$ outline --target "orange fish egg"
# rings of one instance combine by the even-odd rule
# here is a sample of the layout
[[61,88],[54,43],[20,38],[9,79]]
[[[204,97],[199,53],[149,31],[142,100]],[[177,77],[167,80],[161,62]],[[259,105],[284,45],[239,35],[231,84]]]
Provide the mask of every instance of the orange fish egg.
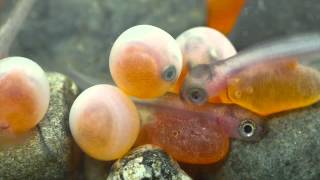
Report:
[[182,67],[182,56],[179,48],[175,40],[166,32],[156,27],[149,25],[139,25],[131,28],[122,33],[115,42],[111,50],[109,61],[109,65],[112,77],[119,88],[129,95],[141,98],[151,98],[161,96],[170,89],[180,75]]
[[9,57],[0,60],[0,131],[0,135],[10,135],[23,133],[31,129],[37,125],[44,116],[48,108],[50,95],[49,88],[49,84],[45,73],[39,65],[29,59],[21,57]]
[[216,29],[221,32],[225,34],[229,34],[232,30],[237,21],[238,16],[240,15],[241,11],[245,4],[245,0],[209,0],[207,1],[208,13],[208,26]]
[[140,122],[137,110],[135,106],[128,96],[124,94],[121,90],[116,87],[109,85],[95,85],[95,86],[88,88],[79,95],[71,107],[69,121],[71,132],[75,140],[82,150],[94,158],[101,160],[113,160],[122,157],[127,152],[128,152],[134,143],[138,135],[140,127]]
[[235,55],[236,51],[234,47],[230,41],[223,34],[216,30],[211,28],[205,27],[196,27],[188,30],[179,35],[176,40],[177,40],[183,56],[183,63],[182,72],[179,78],[176,83],[171,90],[170,92],[179,93],[181,87],[189,71],[189,69],[196,65],[201,64],[207,64],[216,62],[220,60],[223,60],[230,57]]
[[318,70],[307,66],[297,64],[293,62],[295,64],[279,64],[279,63],[267,66],[258,65],[240,72],[228,80],[228,86],[225,92],[227,94],[221,98],[221,102],[232,102],[251,110],[261,115],[267,115],[278,112],[292,109],[307,106],[319,101],[320,97],[320,74]]

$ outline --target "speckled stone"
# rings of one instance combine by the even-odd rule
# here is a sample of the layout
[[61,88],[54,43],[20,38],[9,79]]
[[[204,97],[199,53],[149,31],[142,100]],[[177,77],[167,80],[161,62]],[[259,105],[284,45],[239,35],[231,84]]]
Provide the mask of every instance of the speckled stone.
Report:
[[179,165],[168,156],[164,151],[157,147],[149,145],[145,145],[137,148],[121,159],[116,162],[113,166],[107,180],[137,180],[150,179],[169,180],[167,179],[174,180],[190,180],[191,178],[187,175],[186,175],[184,171],[180,169]]
[[236,180],[240,180],[244,179],[248,180],[252,179],[267,180],[273,179],[290,180],[301,180],[320,179],[320,108],[320,103],[313,105],[313,106],[285,113],[278,114],[271,117],[268,122],[269,130],[266,136],[259,142],[254,144],[237,141],[232,141],[231,151],[228,158],[220,169],[209,174],[202,174],[204,175],[203,179],[213,179]]
[[116,0],[56,0],[52,1],[46,0],[39,0],[34,4],[34,8],[17,38],[12,50],[12,54],[19,55],[32,58],[46,68],[66,74],[77,82],[82,89],[94,84],[112,81],[106,62],[111,48],[115,40],[122,32],[131,27],[140,24],[150,24],[161,28],[176,36],[185,30],[195,26],[205,25],[206,19],[206,0],[132,0],[128,1]]
[[68,113],[71,105],[76,96],[79,92],[77,87],[74,82],[70,80],[64,75],[57,73],[48,73],[51,94],[49,108],[45,117],[36,128],[32,130],[25,140],[19,143],[0,150],[0,179],[58,179],[62,179],[73,176],[73,171],[78,165],[77,161],[79,153],[78,148],[75,146],[68,128]]

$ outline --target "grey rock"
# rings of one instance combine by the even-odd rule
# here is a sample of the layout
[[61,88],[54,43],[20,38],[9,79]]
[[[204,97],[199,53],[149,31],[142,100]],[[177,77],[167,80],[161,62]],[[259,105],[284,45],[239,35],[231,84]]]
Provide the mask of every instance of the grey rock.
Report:
[[68,123],[69,109],[73,101],[79,92],[77,87],[74,82],[70,80],[64,75],[57,73],[48,73],[51,94],[49,108],[45,117],[36,128],[35,128],[20,142],[0,150],[0,179],[62,179],[73,176],[76,169],[79,164],[78,161],[80,156],[80,152],[73,140],[69,131]]
[[211,173],[211,175],[207,174],[204,179],[224,179],[228,180],[247,179],[247,180],[254,179],[265,180],[274,179],[289,180],[320,179],[320,165],[319,167],[320,157],[319,155],[320,151],[320,103],[315,104],[315,105],[305,108],[293,111],[277,114],[270,117],[267,123],[268,127],[268,132],[262,140],[256,143],[247,143],[239,141],[233,141],[231,147],[231,151],[228,157],[220,169]]
[[131,180],[154,179],[165,180],[169,179],[174,180],[190,180],[191,178],[187,175],[186,175],[184,171],[180,169],[179,165],[168,156],[164,151],[157,147],[149,145],[144,145],[134,150],[124,157],[116,162],[113,166],[107,180]]
[[246,5],[242,12],[230,37],[237,49],[241,49],[261,42],[267,40],[289,35],[306,32],[320,31],[320,13],[319,15],[320,7],[319,0],[309,0],[305,1],[297,0],[251,0],[246,2]]
[[34,8],[21,31],[12,49],[11,54],[25,56],[33,59],[48,70],[61,72],[68,75],[74,79],[81,88],[89,87],[89,85],[106,82],[112,82],[108,68],[107,58],[114,41],[125,30],[135,25],[142,24],[150,24],[164,29],[175,37],[185,30],[195,26],[204,25],[206,20],[206,0],[171,0],[167,1],[159,0],[133,0],[129,1],[109,0],[67,0],[56,0],[52,1],[46,0],[39,0],[35,3]]

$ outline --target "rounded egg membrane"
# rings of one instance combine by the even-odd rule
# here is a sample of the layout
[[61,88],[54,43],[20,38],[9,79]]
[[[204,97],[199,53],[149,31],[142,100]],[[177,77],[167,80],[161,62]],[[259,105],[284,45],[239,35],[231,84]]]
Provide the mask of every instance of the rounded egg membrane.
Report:
[[48,108],[50,96],[49,83],[45,73],[40,66],[31,60],[23,57],[9,57],[0,60],[0,132],[1,135],[8,134],[6,135],[18,134],[26,132],[36,126],[44,116],[46,113]]
[[71,107],[69,121],[71,132],[75,140],[82,150],[92,157],[99,160],[113,160],[121,157],[128,151],[134,143],[138,135],[140,127],[140,122],[137,110],[135,106],[128,96],[124,94],[121,90],[114,86],[101,84],[102,85],[96,85],[87,89],[79,95]]
[[139,25],[131,28],[122,33],[117,39],[112,47],[109,59],[109,65],[112,77],[118,87],[124,91],[128,95],[140,98],[154,98],[162,95],[170,89],[180,75],[182,67],[182,56],[179,48],[175,40],[166,32],[159,28],[149,25]]

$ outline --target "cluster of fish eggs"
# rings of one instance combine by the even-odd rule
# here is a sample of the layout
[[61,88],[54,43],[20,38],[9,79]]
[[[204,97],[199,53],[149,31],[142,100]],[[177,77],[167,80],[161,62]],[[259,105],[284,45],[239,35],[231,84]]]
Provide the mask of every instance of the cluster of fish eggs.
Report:
[[239,138],[245,140],[257,140],[264,131],[262,122],[260,117],[251,112],[236,106],[206,104],[201,106],[194,105],[184,102],[178,95],[190,68],[199,64],[204,64],[228,58],[236,54],[236,50],[226,37],[216,30],[205,27],[198,27],[185,31],[176,39],[162,29],[149,25],[139,25],[131,28],[122,33],[114,43],[108,60],[111,74],[117,86],[102,84],[91,87],[82,92],[75,101],[70,112],[70,129],[75,140],[82,149],[89,155],[100,160],[112,160],[120,158],[134,146],[145,144],[158,145],[166,151],[175,159],[182,162],[198,164],[205,164],[217,162],[225,157],[229,149],[230,138]]
[[[157,27],[146,25],[140,25],[131,28],[122,33],[114,43],[108,60],[111,74],[117,86],[104,84],[96,85],[87,89],[79,95],[71,107],[69,120],[71,132],[78,145],[89,155],[100,160],[112,160],[120,158],[133,147],[144,144],[158,145],[166,151],[175,159],[182,162],[197,164],[215,163],[223,159],[229,151],[229,143],[232,138],[248,141],[258,141],[265,132],[264,116],[279,112],[309,105],[317,102],[320,98],[320,75],[318,70],[299,63],[299,59],[294,57],[286,61],[279,61],[269,64],[263,63],[254,65],[225,79],[227,86],[217,94],[208,92],[209,88],[199,91],[198,87],[206,87],[206,82],[214,84],[213,76],[218,76],[224,71],[213,71],[212,66],[224,64],[224,68],[228,66],[226,59],[236,56],[236,50],[227,38],[219,32],[213,29],[205,27],[198,27],[190,29],[184,32],[175,39],[171,35]],[[48,79],[39,65],[29,59],[21,57],[9,57],[0,59],[0,144],[8,138],[14,138],[29,131],[36,126],[45,115],[48,108],[50,96]]]
[[[222,33],[207,27],[195,27],[184,32],[175,39],[171,35],[157,27],[146,25],[138,25],[127,30],[119,36],[112,47],[108,61],[112,77],[117,86],[105,85],[96,85],[84,91],[75,101],[70,111],[70,128],[75,140],[84,151],[96,159],[109,160],[120,158],[134,146],[145,144],[151,144],[159,146],[175,159],[181,162],[196,164],[207,164],[221,161],[228,153],[231,138],[247,141],[258,141],[266,131],[264,116],[279,112],[309,105],[320,100],[320,76],[319,71],[298,63],[298,58],[289,56],[284,62],[281,58],[273,63],[266,63],[264,56],[253,60],[257,62],[241,70],[237,70],[238,62],[235,57],[243,61],[243,57],[247,58],[254,54],[268,51],[268,49],[255,49],[244,55],[238,55],[232,44]],[[265,56],[274,55],[272,53],[265,53]]]
[[[71,107],[69,120],[71,132],[78,145],[89,155],[100,160],[112,160],[120,158],[133,147],[145,144],[157,145],[165,150],[175,159],[181,162],[197,164],[205,164],[218,162],[225,157],[229,150],[230,139],[238,139],[246,141],[258,141],[265,132],[265,115],[309,105],[320,100],[320,76],[319,71],[298,63],[297,59],[269,64],[258,64],[237,73],[233,76],[226,79],[227,86],[216,96],[208,96],[209,92],[201,95],[201,91],[186,91],[185,87],[195,89],[187,84],[204,86],[200,83],[213,82],[209,75],[214,73],[204,65],[227,64],[225,59],[236,56],[236,50],[226,37],[216,30],[205,27],[198,27],[190,29],[184,32],[175,39],[166,32],[156,27],[148,25],[140,25],[131,28],[122,33],[114,43],[108,60],[112,76],[117,86],[102,84],[88,88],[79,95]],[[44,116],[48,108],[50,95],[48,79],[39,65],[29,59],[21,57],[9,57],[0,60],[0,144],[27,132],[36,126]],[[203,95],[207,95],[206,102],[198,106],[196,102],[203,102]],[[208,81],[189,81],[197,78],[201,80],[208,78]],[[193,104],[184,100],[188,98],[192,99]]]

